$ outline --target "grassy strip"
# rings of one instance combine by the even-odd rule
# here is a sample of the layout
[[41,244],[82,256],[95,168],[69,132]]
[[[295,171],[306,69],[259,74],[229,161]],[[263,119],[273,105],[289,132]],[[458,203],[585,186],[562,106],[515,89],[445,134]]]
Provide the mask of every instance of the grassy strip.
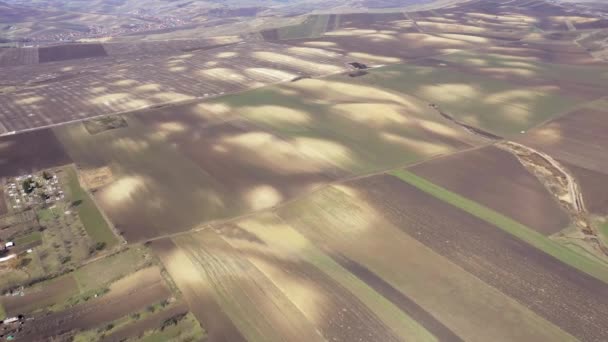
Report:
[[110,284],[151,264],[151,260],[147,259],[146,250],[142,247],[131,247],[125,251],[109,256],[88,264],[74,271],[73,275],[75,278],[81,293],[85,293],[98,290],[101,286]]
[[601,239],[606,243],[608,243],[608,220],[604,219],[600,219],[602,220],[596,220],[596,222],[595,223],[599,230],[600,235],[599,233]]
[[205,339],[206,333],[202,328],[192,313],[189,313],[175,325],[170,326],[163,329],[158,329],[138,340],[140,342],[153,342],[176,341],[201,341]]
[[90,237],[97,243],[104,243],[106,247],[110,247],[117,243],[117,239],[93,201],[85,191],[81,187],[76,172],[72,167],[67,169],[69,187],[72,201],[78,203],[77,208],[80,219]]
[[130,314],[109,322],[104,322],[104,325],[97,327],[97,328],[79,332],[74,338],[74,342],[97,341],[102,340],[103,338],[132,324],[146,319],[153,315],[163,310],[171,308],[170,304],[167,300],[148,306],[146,309],[136,312]]
[[308,253],[301,253],[304,255],[311,255],[306,260],[341,285],[358,298],[369,308],[371,309],[386,323],[384,315],[388,315],[401,323],[400,327],[407,333],[407,337],[417,341],[437,341],[436,337],[422,325],[411,317],[405,312],[395,306],[392,302],[345,269],[331,258],[315,249],[310,248]]
[[15,245],[20,246],[34,243],[42,240],[42,236],[41,232],[36,231],[27,235],[20,237],[15,240]]
[[280,39],[293,39],[312,38],[320,36],[327,31],[327,27],[329,20],[329,15],[310,15],[300,24],[294,26],[290,26],[279,28],[278,31]]
[[472,201],[435,184],[406,170],[391,171],[392,175],[413,186],[431,195],[465,211],[483,220],[492,224],[563,262],[607,283],[608,283],[608,268],[604,265],[581,255],[570,249],[551,240],[545,236],[524,225],[513,220],[476,202]]
[[0,302],[0,320],[4,320],[6,317],[6,312],[4,308]]

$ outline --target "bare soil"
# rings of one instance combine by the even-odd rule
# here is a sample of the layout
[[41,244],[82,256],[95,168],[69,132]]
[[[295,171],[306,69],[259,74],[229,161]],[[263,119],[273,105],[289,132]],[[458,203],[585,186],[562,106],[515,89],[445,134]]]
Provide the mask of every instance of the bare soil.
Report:
[[608,174],[591,170],[583,167],[576,166],[572,164],[565,163],[565,165],[577,181],[581,189],[583,196],[586,209],[590,212],[597,215],[608,215]]
[[16,176],[62,165],[69,164],[71,161],[65,152],[63,148],[51,130],[45,129],[25,133],[0,137],[0,177]]
[[443,187],[504,214],[546,235],[550,235],[563,229],[569,224],[570,220],[567,213],[562,210],[558,203],[534,175],[530,174],[512,154],[492,146],[437,159],[414,166],[411,171]]
[[384,214],[389,221],[400,227],[403,231],[484,281],[488,283],[576,337],[585,340],[605,340],[608,336],[608,331],[604,328],[608,322],[608,285],[569,266],[521,241],[505,232],[423,192],[393,176],[376,176],[355,181],[356,187],[365,193],[365,197]]
[[606,117],[608,112],[585,108],[574,111],[530,132],[517,140],[523,144],[528,145],[545,152],[555,158],[575,166],[581,167],[595,172],[604,173],[608,168],[608,154],[605,147],[608,146],[608,121]]
[[208,334],[208,341],[229,342],[246,341],[234,324],[218,304],[209,292],[205,290],[205,287],[193,281],[191,274],[195,271],[194,266],[186,254],[182,251],[169,239],[155,240],[151,245],[154,252],[160,259],[183,295],[186,302],[189,306],[190,310],[204,327]]
[[462,339],[442,323],[430,314],[405,294],[394,287],[386,281],[359,263],[344,256],[334,253],[331,257],[343,267],[348,270],[398,307],[422,325],[440,341],[464,341]]
[[[464,340],[522,341],[561,340],[567,338],[562,331],[523,306],[521,302],[515,300],[474,274],[469,272],[450,258],[442,255],[417,238],[428,229],[436,229],[447,234],[461,235],[463,239],[483,243],[477,234],[465,234],[460,227],[459,215],[470,216],[445,203],[424,203],[419,206],[410,205],[427,195],[423,193],[404,194],[407,199],[397,199],[400,203],[393,204],[389,199],[383,203],[370,201],[367,192],[374,191],[381,195],[391,191],[400,193],[399,184],[390,184],[392,191],[378,184],[367,184],[365,189],[356,180],[320,191],[302,200],[281,208],[278,215],[316,245],[325,247],[363,265],[405,294]],[[464,221],[463,225],[478,225],[490,231],[499,230],[478,220]],[[410,234],[393,223],[394,212],[404,217],[396,223],[405,225],[416,233]],[[447,245],[453,243],[452,239],[439,236],[436,242]],[[432,227],[425,228],[428,212],[435,218],[428,221]],[[485,259],[481,257],[472,261],[485,265]],[[464,249],[462,253],[472,253],[476,248]],[[418,210],[425,212],[424,217],[417,217]],[[389,209],[396,206],[400,207],[394,211]],[[407,223],[405,216],[412,218]]]
[[73,59],[78,59],[108,56],[102,44],[70,44],[66,45],[60,45],[38,48],[39,62],[43,63],[61,61]]
[[50,281],[44,284],[30,288],[25,288],[25,296],[7,296],[1,297],[0,301],[9,316],[15,316],[21,314],[26,314],[49,305],[61,302],[78,292],[78,286],[73,276],[67,275],[55,280]]
[[[243,202],[241,206],[256,206],[253,202],[258,201],[256,205],[262,205],[263,197],[262,190],[259,191],[260,195],[256,196],[256,189],[262,186],[268,190],[268,196],[275,192],[281,200],[291,198],[312,188],[315,184],[326,183],[333,179],[329,174],[320,169],[315,171],[305,172],[278,170],[269,164],[255,160],[251,155],[246,146],[231,146],[224,142],[233,139],[250,136],[260,133],[259,129],[243,121],[231,121],[231,122],[219,124],[204,130],[194,130],[188,131],[184,134],[176,133],[168,140],[176,145],[178,150],[201,167],[203,171],[221,185],[224,194],[243,194],[239,196],[235,196],[234,203]],[[218,152],[218,146],[225,146],[229,153]],[[248,201],[247,197],[248,192],[252,196]]]
[[[400,341],[399,337],[376,315],[359,299],[327,274],[305,260],[297,260],[287,257],[279,252],[277,246],[265,242],[254,234],[236,225],[229,224],[220,226],[215,229],[234,249],[233,253],[244,260],[248,260],[256,267],[294,303],[306,315],[306,319],[297,325],[319,331],[326,341],[344,340],[349,341]],[[250,244],[243,244],[242,241],[249,241],[255,244],[260,244],[260,248],[249,248]],[[302,292],[310,295],[309,299],[302,298]]]

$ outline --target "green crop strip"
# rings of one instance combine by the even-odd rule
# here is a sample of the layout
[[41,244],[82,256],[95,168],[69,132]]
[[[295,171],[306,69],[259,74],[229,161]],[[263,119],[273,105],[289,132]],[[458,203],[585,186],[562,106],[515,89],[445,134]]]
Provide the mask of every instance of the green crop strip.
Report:
[[391,171],[392,175],[409,184],[441,200],[465,211],[476,217],[481,219],[497,227],[522,240],[536,248],[577,269],[605,282],[608,283],[608,267],[604,264],[581,255],[570,249],[552,240],[528,227],[505,216],[493,210],[441,187],[425,179],[405,170]]

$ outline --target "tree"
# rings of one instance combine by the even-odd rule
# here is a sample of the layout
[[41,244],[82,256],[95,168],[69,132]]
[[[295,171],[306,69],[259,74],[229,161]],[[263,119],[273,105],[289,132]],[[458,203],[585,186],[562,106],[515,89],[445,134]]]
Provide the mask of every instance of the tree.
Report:
[[105,248],[106,247],[106,243],[104,242],[98,242],[95,244],[95,248],[98,252],[99,251]]

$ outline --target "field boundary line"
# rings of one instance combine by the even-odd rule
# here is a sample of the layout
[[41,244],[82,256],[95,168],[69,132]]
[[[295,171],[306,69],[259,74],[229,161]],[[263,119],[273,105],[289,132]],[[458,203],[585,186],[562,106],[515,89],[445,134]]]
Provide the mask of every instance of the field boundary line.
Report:
[[452,192],[421,177],[408,170],[397,170],[389,174],[412,186],[444,202],[468,213],[500,229],[518,239],[568,265],[605,283],[608,283],[608,266],[591,259],[576,252],[554,241],[526,226],[477,202],[464,197],[456,193]]
[[493,145],[494,141],[482,144],[444,154],[439,154],[417,162],[402,164],[398,166],[369,173],[344,177],[318,185],[310,190],[271,207],[257,210],[233,217],[205,222],[190,229],[185,231],[167,234],[162,235],[139,241],[128,243],[129,245],[142,244],[167,238],[171,238],[202,231],[212,228],[217,225],[225,224],[239,221],[251,217],[265,213],[271,213],[276,214],[277,210],[332,186],[339,185],[365,178],[387,174],[393,171],[396,171],[411,167],[437,159],[468,152],[484,148]]

